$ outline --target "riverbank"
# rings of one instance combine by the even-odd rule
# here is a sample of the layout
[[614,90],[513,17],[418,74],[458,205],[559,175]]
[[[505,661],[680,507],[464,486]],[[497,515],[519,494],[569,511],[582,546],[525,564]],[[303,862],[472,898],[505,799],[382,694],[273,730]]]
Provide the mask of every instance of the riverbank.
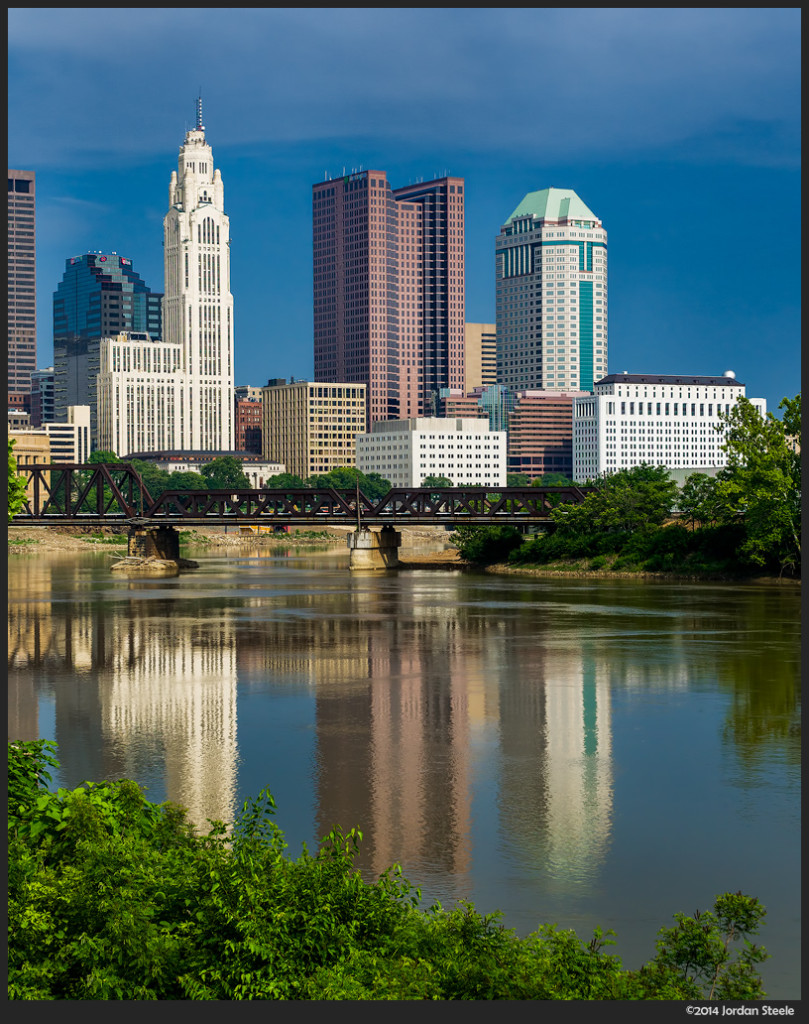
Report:
[[[462,559],[458,550],[450,546],[448,535],[429,527],[404,527],[400,561],[400,569],[477,570],[491,574],[559,578],[574,578],[736,583],[800,587],[802,580],[761,574],[736,575],[715,573],[634,572],[584,568],[580,563],[555,563],[531,566],[502,563],[479,567]],[[248,546],[283,548],[296,547],[346,547],[346,537],[354,528],[348,526],[316,527],[299,527],[288,533],[248,535],[237,533],[235,528],[194,527],[181,530],[181,542],[191,547],[242,549]],[[120,558],[121,549],[113,538],[125,536],[121,528],[67,527],[10,527],[8,531],[8,555],[80,552],[103,549]]]
[[[275,548],[324,547],[346,548],[346,536],[353,531],[354,526],[305,526],[279,533],[244,534],[236,527],[190,527],[179,530],[183,547],[243,550],[247,547]],[[21,555],[82,552],[93,550],[107,550],[118,558],[125,549],[125,528],[117,527],[35,526],[8,527],[8,555]],[[459,568],[461,561],[458,551],[450,546],[447,534],[432,527],[403,527],[402,534],[401,562],[406,566],[420,567],[427,566]]]
[[674,581],[681,582],[714,582],[744,584],[759,584],[793,586],[800,587],[801,579],[752,574],[736,575],[717,573],[688,573],[631,571],[617,571],[606,569],[573,568],[568,565],[554,563],[540,566],[517,566],[505,563],[479,567],[485,572],[500,575],[532,576],[551,578],[579,578]]
[[[47,526],[42,527],[8,527],[8,554],[21,554],[81,551],[104,548],[115,554],[118,544],[124,547],[126,536],[125,527],[107,527]],[[181,543],[194,546],[215,547],[240,547],[246,544],[265,546],[316,545],[345,545],[345,535],[349,528],[327,528],[303,527],[289,533],[250,535],[239,534],[237,527],[222,528],[191,527],[180,530]]]

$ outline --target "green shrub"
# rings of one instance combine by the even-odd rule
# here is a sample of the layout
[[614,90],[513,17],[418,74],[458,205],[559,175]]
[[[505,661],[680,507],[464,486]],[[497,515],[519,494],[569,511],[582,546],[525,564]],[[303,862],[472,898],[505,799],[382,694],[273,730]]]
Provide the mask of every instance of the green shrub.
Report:
[[362,833],[334,828],[315,852],[289,858],[269,790],[247,802],[231,829],[212,821],[207,835],[196,835],[180,808],[148,802],[134,781],[105,782],[52,792],[45,787],[55,766],[52,743],[9,743],[8,996],[14,1000],[186,1000],[313,999],[344,1000],[756,999],[764,996],[756,969],[767,953],[749,944],[765,914],[757,900],[739,893],[718,896],[712,913],[675,916],[676,926],[660,930],[656,956],[638,972],[624,971],[619,958],[603,948],[613,943],[598,930],[589,942],[549,924],[524,939],[502,925],[499,914],[482,915],[468,902],[446,911],[438,904],[420,910],[421,896],[395,865],[370,884],[353,867]]
[[455,530],[450,539],[452,544],[457,547],[462,558],[467,561],[477,564],[490,564],[507,561],[511,553],[522,545],[522,535],[516,527],[508,525],[489,527],[482,527],[461,525]]

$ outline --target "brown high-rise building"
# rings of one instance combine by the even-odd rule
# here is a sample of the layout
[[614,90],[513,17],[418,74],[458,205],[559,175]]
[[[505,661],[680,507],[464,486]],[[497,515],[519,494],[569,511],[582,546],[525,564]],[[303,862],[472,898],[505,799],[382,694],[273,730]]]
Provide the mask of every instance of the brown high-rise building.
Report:
[[434,415],[439,389],[464,385],[464,179],[448,177],[392,190],[383,171],[369,170],[313,185],[314,368],[316,381],[367,384],[368,422]]
[[35,175],[34,171],[8,170],[8,390],[9,394],[26,395],[31,392],[31,374],[36,368],[36,274],[35,251]]

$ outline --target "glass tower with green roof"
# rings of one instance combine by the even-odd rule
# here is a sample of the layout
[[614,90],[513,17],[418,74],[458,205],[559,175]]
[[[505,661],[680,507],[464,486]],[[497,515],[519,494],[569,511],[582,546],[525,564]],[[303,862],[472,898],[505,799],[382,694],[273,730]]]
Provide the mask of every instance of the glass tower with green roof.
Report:
[[573,190],[550,188],[528,193],[506,221],[496,241],[497,382],[513,389],[577,390],[593,391],[594,383],[607,373],[608,334],[607,327],[607,235],[602,223]]

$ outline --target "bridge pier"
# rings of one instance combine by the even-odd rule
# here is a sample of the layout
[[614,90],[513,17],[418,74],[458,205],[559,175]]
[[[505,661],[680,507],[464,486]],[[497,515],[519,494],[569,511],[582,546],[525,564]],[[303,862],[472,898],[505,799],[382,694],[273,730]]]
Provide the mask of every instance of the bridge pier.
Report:
[[162,525],[156,528],[140,526],[130,527],[128,533],[128,557],[155,558],[167,561],[180,562],[179,532],[174,527]]
[[391,526],[386,525],[378,532],[374,532],[367,528],[361,528],[348,535],[347,542],[350,553],[349,570],[384,570],[399,567],[398,549],[401,544],[401,534]]

